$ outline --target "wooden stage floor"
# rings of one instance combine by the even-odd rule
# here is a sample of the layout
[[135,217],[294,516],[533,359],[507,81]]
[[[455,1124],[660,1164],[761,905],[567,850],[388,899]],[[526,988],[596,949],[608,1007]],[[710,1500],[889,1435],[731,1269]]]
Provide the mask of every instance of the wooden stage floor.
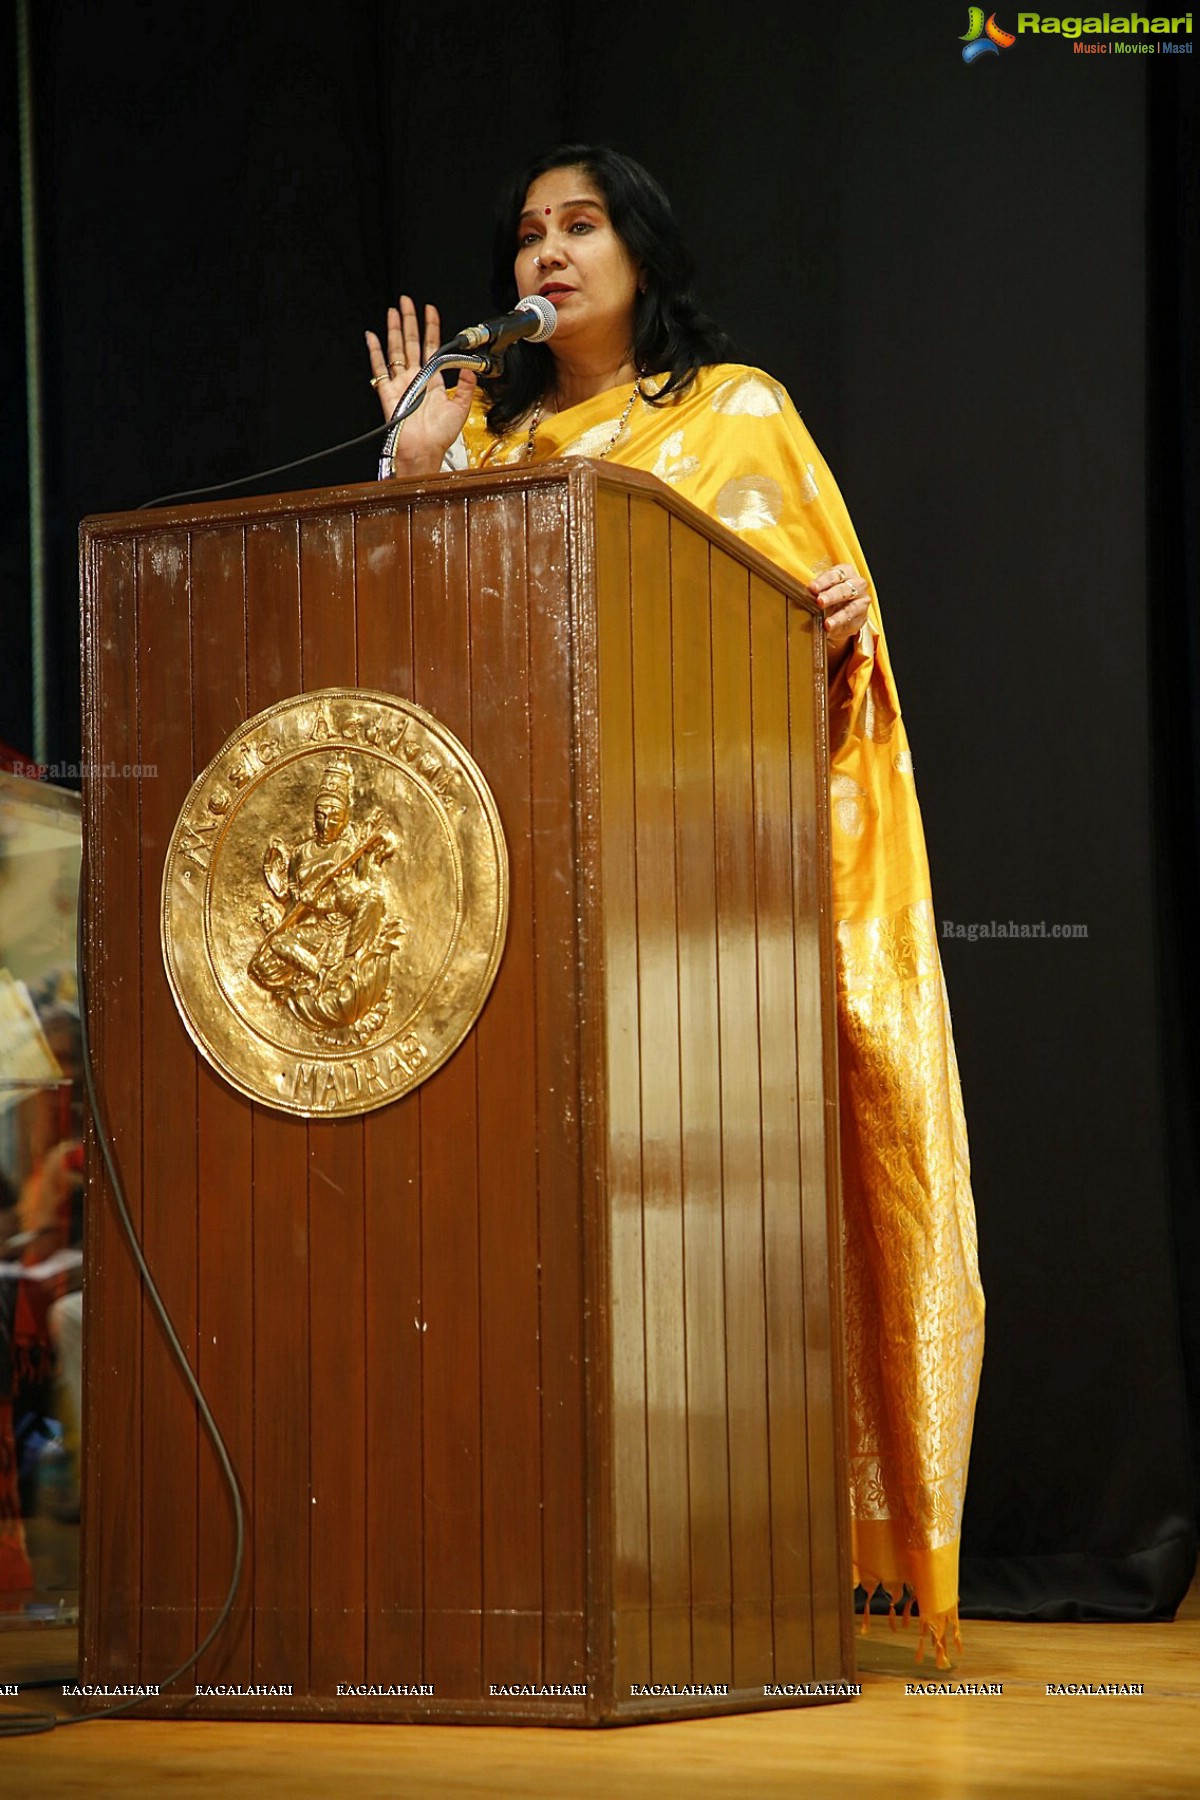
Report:
[[[948,1674],[912,1664],[915,1633],[892,1635],[879,1619],[860,1646],[861,1698],[849,1703],[777,1713],[589,1732],[524,1729],[95,1721],[36,1737],[0,1742],[0,1792],[11,1796],[140,1795],[255,1797],[359,1796],[390,1800],[436,1797],[553,1796],[555,1800],[669,1800],[685,1796],[918,1796],[930,1800],[1013,1795],[1078,1796],[1080,1800],[1135,1800],[1200,1794],[1200,1591],[1195,1584],[1175,1623],[1151,1625],[1038,1625],[968,1621],[965,1654]],[[1000,1695],[919,1695],[905,1690],[916,1682],[1004,1684]],[[1143,1684],[1142,1695],[1047,1695],[1049,1684]],[[44,1707],[57,1690],[26,1689],[6,1706]],[[0,1676],[12,1655],[0,1633]]]

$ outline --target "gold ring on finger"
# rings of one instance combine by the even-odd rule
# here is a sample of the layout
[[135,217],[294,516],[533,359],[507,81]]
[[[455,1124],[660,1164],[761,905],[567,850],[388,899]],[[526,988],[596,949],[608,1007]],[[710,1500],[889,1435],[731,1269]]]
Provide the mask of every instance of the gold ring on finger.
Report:
[[370,379],[370,384],[373,389],[376,389],[389,377],[385,376],[375,376]]

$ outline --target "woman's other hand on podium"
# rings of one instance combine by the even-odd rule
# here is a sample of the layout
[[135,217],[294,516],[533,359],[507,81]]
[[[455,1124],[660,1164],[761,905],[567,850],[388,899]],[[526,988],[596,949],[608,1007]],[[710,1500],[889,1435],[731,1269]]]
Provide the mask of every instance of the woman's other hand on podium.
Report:
[[809,592],[823,610],[827,650],[827,667],[831,677],[844,659],[851,643],[867,620],[870,606],[870,592],[868,580],[853,565],[841,563],[815,577],[809,587]]
[[[365,333],[371,368],[371,384],[376,390],[385,420],[389,420],[422,366],[438,349],[442,338],[438,308],[427,304],[424,309],[424,346],[422,350],[416,305],[410,296],[401,294],[399,307],[388,308],[385,352],[378,336],[370,330]],[[403,426],[396,448],[394,465],[397,476],[414,476],[439,472],[444,455],[462,431],[475,393],[476,375],[463,369],[453,390],[447,388],[439,374],[428,383],[423,402]]]

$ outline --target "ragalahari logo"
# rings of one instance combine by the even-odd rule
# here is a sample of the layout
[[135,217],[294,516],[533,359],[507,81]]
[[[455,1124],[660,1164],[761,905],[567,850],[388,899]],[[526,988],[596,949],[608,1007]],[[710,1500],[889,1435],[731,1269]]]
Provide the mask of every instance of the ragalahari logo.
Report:
[[1016,41],[1014,35],[1004,30],[997,24],[995,14],[985,17],[982,7],[972,6],[968,8],[969,28],[961,40],[964,46],[962,52],[963,59],[968,65],[982,55],[999,53],[1000,49],[1010,48]]

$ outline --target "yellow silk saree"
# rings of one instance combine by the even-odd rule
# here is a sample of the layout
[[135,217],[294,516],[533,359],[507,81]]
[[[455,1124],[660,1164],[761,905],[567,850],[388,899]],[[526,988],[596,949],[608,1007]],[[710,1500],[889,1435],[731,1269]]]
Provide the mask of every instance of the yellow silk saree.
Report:
[[[833,881],[836,933],[851,1489],[856,1578],[897,1598],[908,1586],[944,1667],[947,1633],[957,1639],[958,1559],[967,1465],[982,1351],[983,1315],[966,1136],[912,764],[875,597],[868,619],[830,686]],[[524,421],[499,439],[487,433],[485,405],[477,400],[463,436],[470,467],[496,466],[575,455],[607,458],[651,472],[802,582],[842,561],[870,575],[837,486],[782,386],[759,371],[734,364],[704,368],[682,400],[656,408],[620,387],[539,423],[533,435]]]

